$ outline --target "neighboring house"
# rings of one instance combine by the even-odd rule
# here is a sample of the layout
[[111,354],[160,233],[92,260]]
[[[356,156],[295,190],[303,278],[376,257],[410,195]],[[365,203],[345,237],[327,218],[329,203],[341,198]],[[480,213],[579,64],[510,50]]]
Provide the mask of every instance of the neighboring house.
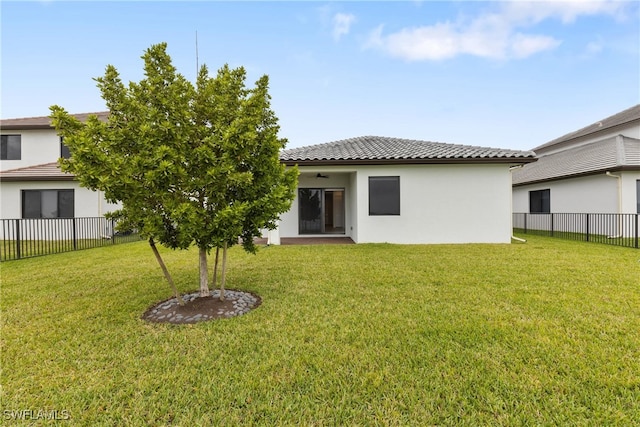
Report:
[[278,231],[271,239],[277,243],[279,238],[290,237],[334,236],[349,237],[357,243],[380,242],[416,244],[427,243],[509,243],[511,236],[511,168],[536,161],[533,152],[500,149],[371,136],[367,136],[282,151],[280,158],[288,166],[299,165],[300,174],[297,195],[290,211],[282,215]]
[[539,160],[513,172],[513,211],[517,213],[640,213],[640,104],[623,111],[533,149]]
[[[509,243],[511,235],[511,168],[536,161],[535,153],[528,151],[509,150],[382,137],[369,136],[286,150],[281,153],[281,161],[288,166],[298,165],[300,172],[299,183],[292,209],[282,215],[278,230],[270,233],[270,241],[277,244],[281,237],[350,237],[354,242],[425,243]],[[2,154],[0,174],[0,219],[97,217],[117,207],[106,203],[101,194],[81,187],[72,175],[61,172],[57,164],[58,158],[70,155],[64,144],[51,126],[49,117],[1,120]],[[75,117],[85,121],[89,114],[82,114]],[[108,113],[96,113],[104,120]]]
[[[70,152],[51,125],[49,117],[25,118],[0,120],[1,145],[0,168],[0,219],[99,217],[118,206],[107,203],[99,192],[95,192],[81,187],[72,175],[64,173],[59,169],[57,162],[60,157],[68,157]],[[89,114],[78,114],[74,116],[83,122]],[[106,119],[108,112],[93,113],[102,119]]]

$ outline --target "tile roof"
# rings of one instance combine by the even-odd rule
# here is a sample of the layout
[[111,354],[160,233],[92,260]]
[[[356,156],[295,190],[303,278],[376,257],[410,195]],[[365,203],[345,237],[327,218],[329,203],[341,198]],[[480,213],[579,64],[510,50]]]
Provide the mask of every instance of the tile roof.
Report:
[[593,134],[635,121],[640,121],[640,104],[639,104],[601,120],[575,131],[562,136],[533,149],[538,154],[545,149],[562,143]]
[[547,155],[540,156],[537,161],[513,172],[512,181],[514,186],[546,181],[600,173],[608,171],[633,170],[640,170],[640,140],[619,135]]
[[73,180],[74,176],[71,174],[62,172],[57,162],[25,167],[0,172],[0,181],[48,181]]
[[[41,116],[39,117],[18,118],[10,119],[4,119],[0,120],[0,130],[45,129],[52,129],[50,116]],[[110,111],[103,111],[100,112],[73,114],[71,115],[83,122],[87,120],[90,115],[96,115],[101,120],[106,121]]]
[[290,149],[282,151],[280,155],[281,161],[288,165],[299,164],[309,165],[368,164],[378,164],[393,163],[398,164],[421,163],[472,163],[476,162],[499,163],[528,163],[536,160],[535,153],[528,151],[502,149],[405,139],[374,136],[363,136],[315,145]]

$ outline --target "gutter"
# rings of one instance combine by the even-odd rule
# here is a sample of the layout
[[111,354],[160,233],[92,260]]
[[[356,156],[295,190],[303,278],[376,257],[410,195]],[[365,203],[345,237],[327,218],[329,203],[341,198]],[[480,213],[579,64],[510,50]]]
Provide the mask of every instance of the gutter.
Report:
[[[618,201],[618,215],[622,214],[622,177],[619,175],[615,175],[608,171],[604,174],[609,177],[615,178],[617,179]],[[621,228],[621,224],[618,224],[618,235],[612,235],[606,237],[610,239],[623,237],[620,232]],[[620,216],[620,222],[622,219]]]

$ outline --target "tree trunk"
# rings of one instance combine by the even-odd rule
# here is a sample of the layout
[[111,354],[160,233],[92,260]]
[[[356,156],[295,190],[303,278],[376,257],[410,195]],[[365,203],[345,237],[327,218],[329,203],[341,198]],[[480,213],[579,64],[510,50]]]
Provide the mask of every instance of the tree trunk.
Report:
[[200,297],[206,297],[210,296],[210,293],[208,285],[208,277],[207,256],[207,252],[205,248],[199,248],[199,264],[200,286]]
[[173,280],[166,266],[163,261],[159,252],[158,251],[153,238],[149,238],[149,243],[152,250],[163,272],[166,279],[169,283],[174,292],[177,299],[180,305],[184,307],[185,303],[177,289]]
[[220,297],[220,301],[224,301],[224,295],[226,280],[226,272],[227,250],[227,244],[225,241],[223,248],[223,258],[222,263],[221,280]]
[[216,288],[217,286],[218,262],[219,264],[219,254],[220,248],[216,246],[216,251],[215,258],[213,274],[213,279],[212,288]]

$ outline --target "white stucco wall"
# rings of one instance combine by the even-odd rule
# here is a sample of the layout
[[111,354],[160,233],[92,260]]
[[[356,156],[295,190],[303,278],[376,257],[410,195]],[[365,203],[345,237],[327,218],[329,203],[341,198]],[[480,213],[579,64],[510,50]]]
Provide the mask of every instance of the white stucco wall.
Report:
[[[358,242],[421,243],[509,243],[511,234],[511,183],[508,165],[411,165],[407,166],[372,166],[360,168],[358,175],[358,189],[362,195],[358,202]],[[368,209],[368,180],[369,176],[400,176],[400,216],[370,216]]]
[[0,161],[0,170],[7,170],[49,163],[57,161],[60,156],[60,138],[54,129],[46,130],[17,130],[16,131],[6,130],[1,131],[3,135],[21,135],[21,160],[4,160]]
[[[550,207],[551,213],[619,213],[618,190],[618,179],[608,176],[601,174],[547,182],[516,187],[513,190],[513,213],[529,212],[529,192],[544,189],[550,189]],[[636,213],[636,180],[640,178],[640,172],[618,172],[613,175],[622,176],[622,213]]]
[[118,209],[118,205],[110,204],[105,201],[101,193],[96,192],[80,187],[76,181],[30,181],[26,182],[4,182],[0,183],[0,218],[5,219],[12,219],[21,218],[21,190],[51,190],[74,189],[74,209],[75,217],[99,217],[108,212]]
[[637,208],[640,204],[640,200],[638,200],[637,187],[637,183],[640,179],[640,171],[624,171],[626,172],[616,173],[622,176],[622,213],[640,213]]
[[[346,235],[358,243],[377,242],[402,243],[509,243],[511,234],[511,179],[508,165],[412,165],[390,166],[360,166],[356,168],[301,168],[300,188],[345,188],[346,208]],[[369,216],[368,186],[370,176],[400,176],[401,203],[399,216]],[[298,237],[298,201],[294,200],[291,210],[281,217],[280,237]],[[317,172],[329,175],[329,179],[315,179]]]

